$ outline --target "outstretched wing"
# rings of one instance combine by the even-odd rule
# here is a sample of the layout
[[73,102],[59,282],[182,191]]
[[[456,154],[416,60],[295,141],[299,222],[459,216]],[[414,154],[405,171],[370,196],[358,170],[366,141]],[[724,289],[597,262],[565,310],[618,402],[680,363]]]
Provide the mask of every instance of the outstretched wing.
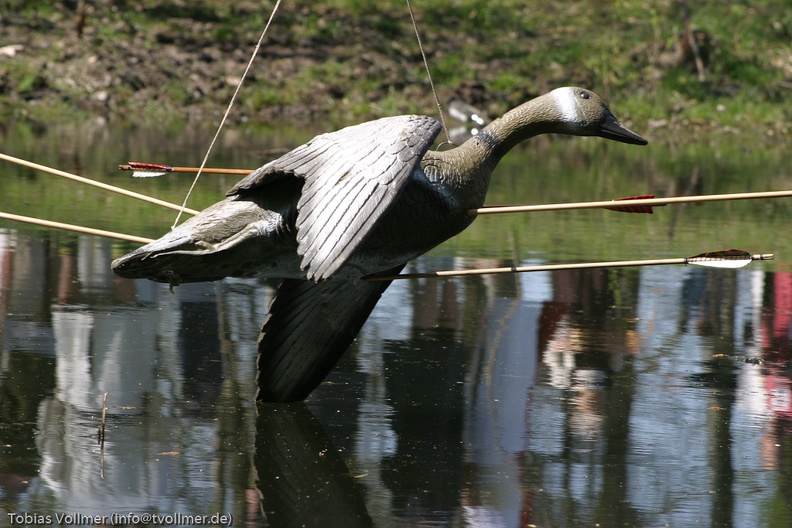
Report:
[[305,180],[298,206],[297,228],[298,253],[302,256],[301,268],[307,271],[307,277],[316,280],[328,279],[340,268],[373,228],[376,222],[395,200],[441,129],[440,123],[432,117],[409,115],[381,119],[345,128],[335,132],[321,135],[253,172],[229,191],[229,195],[242,194],[277,179],[292,175]]
[[[286,279],[281,283],[271,304],[259,338],[258,347],[258,401],[295,401],[304,399],[317,387],[349,347],[391,281],[345,280],[336,278],[318,283],[301,279]],[[387,274],[398,274],[405,265],[398,265]]]

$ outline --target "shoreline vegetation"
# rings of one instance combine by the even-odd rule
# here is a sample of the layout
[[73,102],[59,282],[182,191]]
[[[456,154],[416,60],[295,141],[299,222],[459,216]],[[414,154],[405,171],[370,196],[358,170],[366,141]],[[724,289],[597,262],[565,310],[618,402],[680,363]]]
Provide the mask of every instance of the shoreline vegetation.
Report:
[[[792,130],[792,13],[784,0],[745,3],[718,0],[641,2],[481,0],[412,3],[443,110],[454,100],[461,100],[494,117],[530,98],[562,85],[582,85],[602,95],[626,125],[657,141],[694,142],[736,141],[747,146],[790,141]],[[225,109],[275,2],[203,0],[95,0],[45,1],[3,0],[0,12],[0,118],[5,122],[31,120],[42,124],[91,118],[147,124],[181,121],[213,124]],[[358,0],[329,0],[306,5],[283,1],[230,117],[232,121],[314,126],[323,120],[323,131],[372,118],[405,113],[438,114],[405,2],[362,2]]]

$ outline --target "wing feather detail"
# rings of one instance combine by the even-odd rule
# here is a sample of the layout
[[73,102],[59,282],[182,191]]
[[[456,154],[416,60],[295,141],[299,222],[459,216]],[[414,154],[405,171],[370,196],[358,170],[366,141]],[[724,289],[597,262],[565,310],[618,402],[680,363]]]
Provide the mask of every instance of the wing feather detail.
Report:
[[379,119],[321,135],[253,172],[228,192],[229,196],[255,190],[281,177],[295,176],[305,180],[298,204],[297,228],[298,252],[302,259],[301,266],[309,279],[322,280],[331,277],[347,260],[397,198],[441,129],[440,123],[431,117],[411,115]]

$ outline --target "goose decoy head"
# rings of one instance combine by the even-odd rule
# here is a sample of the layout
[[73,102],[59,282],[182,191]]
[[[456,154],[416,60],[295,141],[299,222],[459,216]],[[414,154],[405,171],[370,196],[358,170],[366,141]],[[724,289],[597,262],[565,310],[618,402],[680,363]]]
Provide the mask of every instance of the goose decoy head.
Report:
[[547,95],[553,100],[560,115],[561,126],[559,132],[573,135],[586,136],[597,136],[629,144],[642,145],[649,144],[646,139],[631,131],[621,124],[598,95],[586,89],[577,87],[562,87],[554,90]]

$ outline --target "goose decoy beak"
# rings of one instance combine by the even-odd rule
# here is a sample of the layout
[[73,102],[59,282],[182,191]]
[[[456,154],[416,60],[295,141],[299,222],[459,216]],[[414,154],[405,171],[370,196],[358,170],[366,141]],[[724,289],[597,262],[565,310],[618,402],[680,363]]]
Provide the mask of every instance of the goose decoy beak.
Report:
[[642,137],[623,126],[619,121],[609,110],[605,110],[604,118],[600,124],[597,135],[604,138],[629,144],[640,145],[647,145],[648,141]]

